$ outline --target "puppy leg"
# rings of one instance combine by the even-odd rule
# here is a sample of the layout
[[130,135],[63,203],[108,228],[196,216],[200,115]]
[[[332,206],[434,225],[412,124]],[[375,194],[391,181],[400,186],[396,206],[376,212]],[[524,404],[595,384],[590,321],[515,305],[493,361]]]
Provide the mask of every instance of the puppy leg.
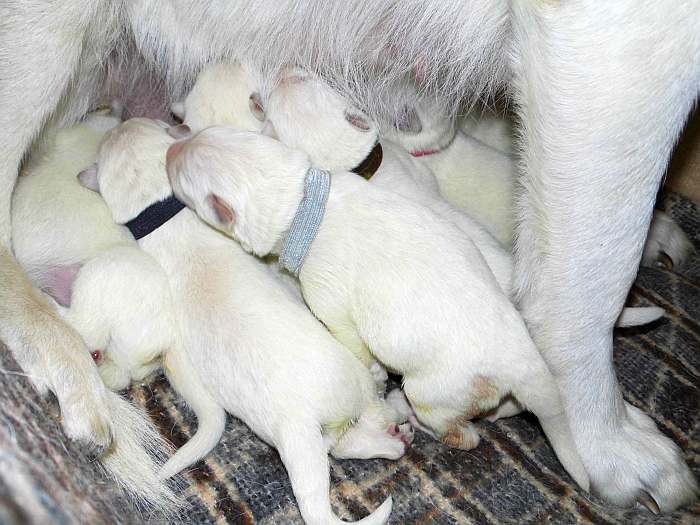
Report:
[[[678,447],[656,429],[650,419],[623,402],[612,362],[612,328],[621,311],[639,263],[657,189],[675,141],[696,96],[700,82],[700,41],[690,20],[697,15],[698,2],[618,2],[614,5],[574,2],[514,2],[514,84],[523,126],[525,191],[519,202],[520,220],[517,245],[516,280],[517,299],[538,346],[558,382],[575,443],[595,490],[615,504],[629,505],[652,498],[651,509],[669,511],[694,499],[698,486]],[[662,45],[650,35],[672,35],[673,45]]]
[[[322,436],[314,422],[298,419],[280,428],[280,439],[276,446],[289,475],[293,491],[303,520],[307,525],[339,525],[347,522],[340,520],[333,512],[330,501],[330,488],[328,450]],[[356,523],[377,525],[386,523],[392,508],[392,500],[390,496],[372,513]]]
[[78,3],[3,2],[0,6],[1,36],[3,50],[0,62],[0,99],[4,103],[0,115],[0,283],[0,337],[8,346],[16,359],[40,391],[51,389],[57,396],[63,415],[63,425],[69,437],[82,440],[98,449],[107,447],[110,442],[109,406],[106,401],[106,392],[88,352],[78,335],[61,320],[46,299],[34,290],[12,255],[10,244],[10,202],[20,163],[31,142],[58,105],[77,69],[88,20],[101,6],[93,4],[88,8]]

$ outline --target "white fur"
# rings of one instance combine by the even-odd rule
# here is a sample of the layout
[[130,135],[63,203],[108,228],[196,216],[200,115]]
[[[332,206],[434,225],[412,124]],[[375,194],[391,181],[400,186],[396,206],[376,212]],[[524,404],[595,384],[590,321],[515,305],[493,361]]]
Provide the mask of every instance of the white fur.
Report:
[[[266,265],[244,252],[241,248],[200,221],[191,210],[184,210],[138,243],[166,269],[182,340],[165,354],[165,370],[170,381],[197,414],[199,425],[196,435],[166,463],[160,475],[166,479],[208,453],[217,443],[224,429],[225,411],[243,420],[259,437],[277,448],[288,472],[304,520],[310,524],[342,523],[332,512],[329,497],[328,451],[339,457],[382,457],[395,459],[403,455],[409,434],[391,435],[397,415],[377,395],[371,374],[344,348],[335,341],[299,301],[293,297]],[[100,149],[98,175],[100,191],[116,219],[124,221],[171,191],[163,163],[168,146],[174,142],[155,122],[134,118],[108,134]],[[382,506],[359,523],[385,523],[391,509],[391,497]]]
[[183,102],[175,105],[174,112],[195,132],[212,125],[230,125],[243,130],[258,131],[262,130],[262,119],[251,110],[252,97],[260,92],[259,81],[254,69],[236,62],[231,64],[226,63],[214,64],[207,66],[200,72],[192,89]]
[[[303,295],[310,308],[338,339],[366,364],[373,358],[403,376],[403,386],[420,422],[449,445],[470,449],[478,443],[478,432],[468,420],[497,406],[503,396],[511,393],[539,418],[562,463],[581,487],[588,488],[588,478],[573,443],[553,378],[533,344],[522,319],[500,287],[476,246],[455,226],[420,205],[375,187],[352,173],[335,172],[324,218],[299,274]],[[255,254],[277,253],[301,198],[304,177],[311,163],[306,156],[268,137],[212,126],[184,143],[177,155],[169,159],[168,170],[175,192],[213,226],[224,230]],[[226,224],[212,213],[210,203],[213,198],[227,203],[236,219]],[[488,393],[478,385],[489,382]]]
[[[389,138],[397,140],[401,147],[388,140],[382,140],[383,160],[370,180],[371,184],[422,204],[449,220],[475,243],[505,294],[511,295],[512,265],[510,254],[497,244],[496,239],[504,246],[510,246],[513,232],[511,210],[513,205],[514,163],[513,159],[478,141],[454,132],[451,124],[434,105],[420,105],[415,117],[419,121],[421,131],[415,133],[401,132],[390,126]],[[295,70],[295,82],[288,82],[272,91],[266,116],[274,127],[276,137],[288,146],[301,149],[308,154],[313,165],[321,169],[347,171],[358,165],[367,154],[369,147],[379,140],[379,128],[370,120],[370,129],[365,130],[350,126],[344,115],[358,113],[352,105],[320,79]],[[634,326],[651,322],[661,317],[664,312],[660,307],[625,308],[618,320],[617,326]],[[492,143],[504,142],[508,127],[504,120],[493,117],[473,126],[484,139],[493,136]],[[451,182],[456,182],[456,198],[462,197],[464,204],[464,213],[440,197]],[[440,152],[416,158],[409,152],[428,150]],[[443,178],[436,181],[435,172]]]
[[[71,405],[62,404],[66,428],[89,442],[104,443],[105,449],[98,458],[108,474],[145,508],[156,508],[169,514],[180,502],[168,486],[157,477],[157,470],[169,447],[143,413],[116,394],[106,391],[98,378],[88,350],[100,349],[104,357],[99,369],[101,377],[111,389],[126,388],[132,377],[142,378],[158,366],[152,363],[144,368],[145,357],[138,352],[147,352],[161,341],[153,339],[145,321],[163,316],[145,292],[157,287],[154,271],[131,280],[126,275],[135,258],[142,265],[145,254],[141,255],[128,230],[114,223],[108,210],[99,196],[81,186],[77,178],[78,172],[94,163],[99,143],[106,131],[119,125],[122,120],[105,110],[89,114],[83,123],[55,131],[42,149],[28,161],[13,198],[13,234],[16,256],[39,288],[46,285],[51,268],[82,265],[73,284],[73,300],[70,309],[58,307],[73,328],[80,334],[88,349],[80,344],[82,356],[75,356],[67,364],[47,360],[46,367],[69,366],[60,378],[59,388],[76,388]],[[91,381],[75,381],[81,376]]]
[[[21,160],[44,124],[71,121],[85,113],[100,83],[103,62],[128,48],[122,35],[133,35],[135,46],[170,82],[177,97],[203,64],[211,60],[241,58],[260,67],[269,78],[279,67],[295,64],[319,72],[374,117],[381,111],[393,113],[405,107],[412,95],[396,97],[396,87],[421,64],[421,86],[452,107],[490,97],[507,86],[517,109],[524,190],[517,206],[518,226],[516,264],[518,300],[535,340],[566,394],[565,403],[583,459],[598,491],[610,501],[629,506],[644,489],[667,511],[693,499],[695,481],[673,444],[623,404],[612,365],[612,326],[619,315],[639,262],[655,196],[673,145],[696,98],[700,84],[700,40],[694,22],[700,1],[632,0],[594,4],[580,0],[565,2],[530,2],[434,0],[350,0],[346,2],[282,1],[268,11],[247,0],[234,3],[203,0],[189,1],[80,2],[73,0],[57,3],[11,0],[0,5],[5,60],[0,64],[0,98],[8,109],[0,113],[0,276],[7,285],[0,288],[0,336],[38,387],[52,388],[63,406],[72,390],[57,387],[56,374],[81,347],[73,333],[54,316],[44,316],[44,302],[32,290],[10,252],[9,203]],[[48,369],[42,363],[47,355],[62,366]],[[665,35],[663,46],[655,36]]]

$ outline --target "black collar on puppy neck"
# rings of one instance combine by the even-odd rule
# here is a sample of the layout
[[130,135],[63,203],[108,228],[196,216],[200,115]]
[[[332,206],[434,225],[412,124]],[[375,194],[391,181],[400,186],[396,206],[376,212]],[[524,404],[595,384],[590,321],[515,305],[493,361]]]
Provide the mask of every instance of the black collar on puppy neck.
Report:
[[355,173],[368,180],[374,175],[381,165],[383,158],[383,151],[380,142],[377,142],[366,158],[356,167],[350,172]]
[[125,225],[130,231],[136,240],[138,240],[150,234],[164,224],[187,206],[172,195],[170,197],[152,204],[146,208],[137,216],[126,223]]

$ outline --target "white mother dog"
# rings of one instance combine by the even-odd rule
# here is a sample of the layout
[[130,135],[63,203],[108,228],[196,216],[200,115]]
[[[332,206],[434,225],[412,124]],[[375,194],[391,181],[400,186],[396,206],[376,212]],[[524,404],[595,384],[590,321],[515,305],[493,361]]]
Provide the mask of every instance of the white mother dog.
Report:
[[595,487],[609,501],[628,506],[648,492],[665,512],[695,498],[696,483],[675,445],[623,400],[612,362],[612,330],[636,274],[657,191],[673,147],[700,90],[700,37],[696,27],[700,0],[622,0],[602,3],[583,0],[529,2],[520,0],[374,0],[269,2],[206,0],[62,1],[8,0],[0,4],[2,55],[0,66],[0,276],[0,336],[27,373],[44,378],[65,409],[74,390],[63,386],[62,377],[44,366],[39,352],[49,352],[65,362],[84,348],[57,316],[47,313],[11,254],[9,204],[21,161],[46,123],[72,121],[83,115],[100,90],[105,65],[132,44],[179,92],[207,61],[241,58],[272,71],[293,63],[320,72],[373,112],[395,109],[393,80],[409,74],[421,58],[423,86],[454,106],[507,90],[517,104],[522,140],[523,191],[517,210],[516,298],[536,342],[557,379],[578,448]]

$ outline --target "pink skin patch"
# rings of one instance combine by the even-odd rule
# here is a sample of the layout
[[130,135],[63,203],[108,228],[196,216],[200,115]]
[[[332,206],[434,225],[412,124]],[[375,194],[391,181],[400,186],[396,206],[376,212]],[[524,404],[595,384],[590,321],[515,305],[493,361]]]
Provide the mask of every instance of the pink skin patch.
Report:
[[54,299],[59,304],[66,307],[70,307],[71,301],[73,284],[82,265],[79,263],[68,265],[60,265],[47,267],[40,277],[40,288]]
[[438,153],[442,150],[436,149],[425,149],[427,150],[423,150],[411,152],[411,155],[415,157],[421,157]]
[[390,435],[399,439],[402,441],[407,449],[411,447],[411,443],[408,438],[408,437],[404,435],[396,424],[392,424],[389,428],[388,431]]

